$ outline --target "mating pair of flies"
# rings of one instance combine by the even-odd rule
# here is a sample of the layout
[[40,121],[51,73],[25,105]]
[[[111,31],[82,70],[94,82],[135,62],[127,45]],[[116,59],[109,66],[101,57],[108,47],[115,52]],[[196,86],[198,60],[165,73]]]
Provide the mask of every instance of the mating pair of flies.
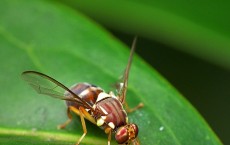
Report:
[[[132,143],[134,145],[140,145],[140,144],[137,138],[138,132],[138,126],[133,123],[129,123],[127,113],[131,112],[143,106],[142,102],[134,108],[130,109],[125,101],[128,83],[129,72],[136,43],[136,36],[132,44],[132,45],[129,59],[123,77],[122,81],[117,86],[117,93],[116,97],[112,91],[108,93],[104,92],[104,90],[94,85],[87,83],[79,83],[75,85],[70,88],[68,88],[61,83],[54,79],[42,73],[34,71],[26,71],[22,73],[22,78],[34,89],[40,94],[44,94],[56,98],[61,99],[66,101],[67,107],[67,112],[68,120],[64,123],[58,126],[59,128],[63,128],[71,122],[72,118],[71,112],[73,112],[80,116],[81,121],[84,132],[76,144],[79,145],[82,140],[85,136],[87,132],[85,121],[86,119],[103,129],[108,136],[108,145],[110,145],[111,137],[112,133],[115,134],[115,138],[118,144],[124,144],[128,145]],[[123,107],[124,104],[125,110]]]

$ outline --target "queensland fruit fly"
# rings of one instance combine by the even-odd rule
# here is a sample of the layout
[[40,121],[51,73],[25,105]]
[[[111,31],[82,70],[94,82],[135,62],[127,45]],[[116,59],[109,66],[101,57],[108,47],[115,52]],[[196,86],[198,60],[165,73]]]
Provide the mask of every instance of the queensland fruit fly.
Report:
[[[67,112],[68,120],[64,123],[58,126],[59,128],[63,128],[71,122],[72,118],[71,111],[79,115],[81,120],[83,131],[84,132],[76,144],[79,145],[82,140],[85,136],[87,132],[85,121],[86,119],[103,129],[108,136],[108,145],[110,145],[111,137],[112,133],[115,134],[115,138],[118,144],[129,144],[138,145],[140,144],[137,138],[138,132],[138,125],[128,122],[127,112],[131,112],[143,106],[142,102],[134,108],[130,109],[127,104],[125,100],[128,83],[129,72],[131,64],[136,42],[136,37],[133,42],[127,66],[124,73],[123,78],[121,82],[117,87],[118,88],[116,97],[113,92],[106,93],[103,89],[94,85],[87,83],[79,83],[75,85],[70,88],[68,88],[61,83],[54,79],[42,73],[34,71],[26,71],[22,73],[22,78],[34,89],[40,94],[44,94],[56,98],[61,99],[66,101],[67,107]],[[126,108],[124,110],[123,104]]]

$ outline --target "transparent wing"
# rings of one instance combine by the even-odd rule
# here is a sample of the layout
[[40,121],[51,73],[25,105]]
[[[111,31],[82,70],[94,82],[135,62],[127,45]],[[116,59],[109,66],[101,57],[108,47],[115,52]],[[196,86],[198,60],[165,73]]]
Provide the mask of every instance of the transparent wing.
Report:
[[[75,102],[84,107],[92,110],[92,108],[88,103],[83,100],[77,95],[70,90],[65,86],[56,80],[42,73],[34,71],[26,71],[22,73],[22,78],[35,90],[40,94],[44,94],[52,97],[64,100],[72,101]],[[67,91],[71,94],[69,97],[64,96],[64,92]]]
[[127,91],[128,81],[129,73],[131,65],[134,52],[136,44],[137,38],[137,36],[135,36],[133,41],[130,54],[127,66],[126,67],[125,71],[122,78],[123,81],[120,81],[122,82],[116,85],[120,102],[123,104],[125,103],[126,91]]

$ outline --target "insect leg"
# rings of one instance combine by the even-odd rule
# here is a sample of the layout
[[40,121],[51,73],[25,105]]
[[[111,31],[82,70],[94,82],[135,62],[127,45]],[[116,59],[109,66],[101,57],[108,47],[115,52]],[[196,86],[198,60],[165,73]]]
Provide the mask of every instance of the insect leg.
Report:
[[111,134],[112,130],[110,129],[108,136],[108,145],[110,145],[111,139]]
[[131,108],[129,107],[127,102],[125,102],[125,109],[127,113],[130,113],[138,109],[143,107],[145,105],[143,103],[139,103],[138,105],[133,108]]
[[108,134],[108,145],[110,145],[111,140],[111,136],[112,130],[111,128],[106,128],[105,131],[106,134]]
[[71,122],[72,118],[72,116],[70,112],[71,111],[80,116],[81,122],[82,122],[83,132],[84,132],[80,139],[78,141],[76,145],[80,145],[79,144],[82,140],[86,134],[87,132],[86,126],[84,118],[86,118],[93,123],[96,124],[95,120],[94,119],[83,107],[79,107],[79,110],[76,108],[72,106],[68,106],[67,110],[67,114],[69,118],[66,122],[61,125],[59,125],[60,127],[58,128],[63,128]]
[[76,145],[79,145],[82,140],[85,136],[87,132],[87,130],[84,117],[84,113],[87,112],[88,113],[83,107],[79,107],[79,111],[80,115],[79,113],[81,121],[83,129],[83,133],[84,132],[80,139],[78,141]]
[[136,139],[132,141],[132,145],[140,145],[140,143],[137,137]]
[[67,109],[67,111],[68,121],[67,119],[65,123],[64,121],[64,123],[57,126],[58,129],[64,129],[72,120],[72,116],[70,112],[70,105]]
[[[78,109],[72,106],[68,106],[67,111],[68,120],[64,123],[58,126],[59,130],[60,129],[66,128],[64,127],[67,126],[72,120],[72,116],[70,112],[71,111],[80,116],[80,113]],[[94,118],[84,109],[83,112],[84,117],[88,119],[86,120],[88,120],[94,124],[96,124],[96,122]]]

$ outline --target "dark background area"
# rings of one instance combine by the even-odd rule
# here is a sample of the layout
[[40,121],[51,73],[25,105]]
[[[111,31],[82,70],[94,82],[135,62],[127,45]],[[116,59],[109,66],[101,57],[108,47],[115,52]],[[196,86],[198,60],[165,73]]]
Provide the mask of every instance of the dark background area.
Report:
[[[179,92],[183,94],[205,119],[220,139],[224,144],[230,144],[230,140],[229,136],[230,132],[230,114],[229,112],[230,108],[229,104],[230,100],[229,95],[230,97],[230,74],[229,70],[219,67],[199,58],[192,56],[191,55],[174,49],[162,44],[143,38],[139,37],[138,39],[136,53],[140,56],[155,69],[173,85]],[[133,36],[128,35],[113,31],[113,34],[129,46],[130,46],[132,42]]]

